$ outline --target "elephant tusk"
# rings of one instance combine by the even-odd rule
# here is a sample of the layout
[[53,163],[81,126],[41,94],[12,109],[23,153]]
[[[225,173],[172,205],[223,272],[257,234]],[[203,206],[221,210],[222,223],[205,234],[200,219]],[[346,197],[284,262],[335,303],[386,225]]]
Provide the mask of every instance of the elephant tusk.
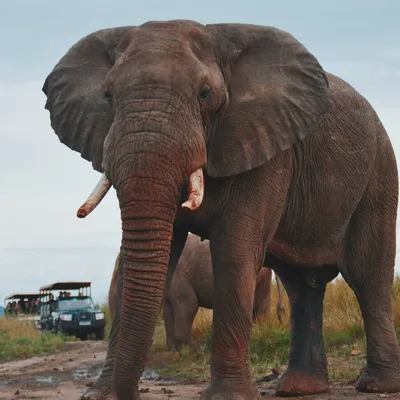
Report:
[[202,167],[197,170],[191,174],[189,183],[188,188],[188,200],[182,204],[182,208],[185,208],[191,211],[197,210],[201,205],[203,200],[204,194],[204,180]]
[[104,173],[103,174],[95,188],[83,205],[79,209],[77,213],[77,218],[84,218],[88,215],[94,210],[104,197],[112,185],[111,184]]

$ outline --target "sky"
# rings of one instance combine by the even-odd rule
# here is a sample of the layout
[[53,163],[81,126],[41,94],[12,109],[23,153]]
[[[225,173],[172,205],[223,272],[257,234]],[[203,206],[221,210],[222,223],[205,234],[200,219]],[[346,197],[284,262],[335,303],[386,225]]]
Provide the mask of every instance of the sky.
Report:
[[114,189],[110,191],[99,207],[86,219],[81,220],[76,217],[76,211],[94,187],[100,176],[81,156],[60,143],[50,126],[49,112],[44,109],[45,97],[41,90],[45,78],[66,51],[83,36],[100,29],[128,25],[138,25],[150,20],[190,19],[203,23],[233,22],[276,26],[291,33],[317,57],[324,69],[345,79],[367,98],[376,110],[389,134],[397,156],[400,154],[400,25],[398,21],[400,2],[396,0],[334,0],[271,1],[267,0],[203,0],[199,2],[163,0],[130,1],[120,0],[71,0],[65,2],[50,0],[13,0],[0,3],[0,212],[0,305],[5,295],[15,291],[35,291],[42,285],[61,280],[89,280],[93,282],[93,296],[98,302],[105,299],[121,237],[119,209]]

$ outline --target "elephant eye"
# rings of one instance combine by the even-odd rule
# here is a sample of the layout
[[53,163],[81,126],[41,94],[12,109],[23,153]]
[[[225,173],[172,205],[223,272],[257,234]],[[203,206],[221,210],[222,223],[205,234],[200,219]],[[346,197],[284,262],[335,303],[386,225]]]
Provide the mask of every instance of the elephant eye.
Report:
[[204,87],[202,88],[201,88],[198,94],[198,100],[203,103],[204,102],[208,101],[211,95],[211,91],[210,90],[208,87]]
[[112,96],[110,92],[108,91],[107,90],[104,94],[104,96],[107,101],[111,106],[112,103]]

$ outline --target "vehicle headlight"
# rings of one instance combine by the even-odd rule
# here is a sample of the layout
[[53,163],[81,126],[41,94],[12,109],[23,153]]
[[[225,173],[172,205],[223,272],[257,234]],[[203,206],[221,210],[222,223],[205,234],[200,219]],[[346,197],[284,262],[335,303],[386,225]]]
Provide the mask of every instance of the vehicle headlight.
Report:
[[63,321],[72,321],[72,315],[70,314],[62,314],[61,316],[60,314],[60,319]]
[[102,320],[106,317],[105,316],[103,312],[99,313],[96,313],[95,316],[96,320]]

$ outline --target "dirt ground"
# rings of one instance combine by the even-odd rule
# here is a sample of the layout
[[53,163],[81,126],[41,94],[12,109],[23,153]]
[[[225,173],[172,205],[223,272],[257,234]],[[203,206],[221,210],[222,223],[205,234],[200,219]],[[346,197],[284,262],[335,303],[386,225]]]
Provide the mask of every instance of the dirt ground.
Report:
[[[12,362],[0,363],[0,400],[32,399],[49,400],[77,400],[87,388],[93,383],[100,373],[106,353],[107,344],[103,342],[89,341],[85,342],[72,342],[61,352],[48,356],[36,357]],[[197,400],[201,391],[205,388],[206,384],[197,384],[181,378],[164,380],[153,371],[145,371],[140,386],[143,400],[157,400],[172,399]],[[367,400],[387,398],[400,400],[400,394],[388,396],[384,395],[357,394],[353,386],[332,386],[329,394],[307,398],[328,400],[357,399]],[[259,387],[264,399],[274,399],[272,383],[263,383]]]

